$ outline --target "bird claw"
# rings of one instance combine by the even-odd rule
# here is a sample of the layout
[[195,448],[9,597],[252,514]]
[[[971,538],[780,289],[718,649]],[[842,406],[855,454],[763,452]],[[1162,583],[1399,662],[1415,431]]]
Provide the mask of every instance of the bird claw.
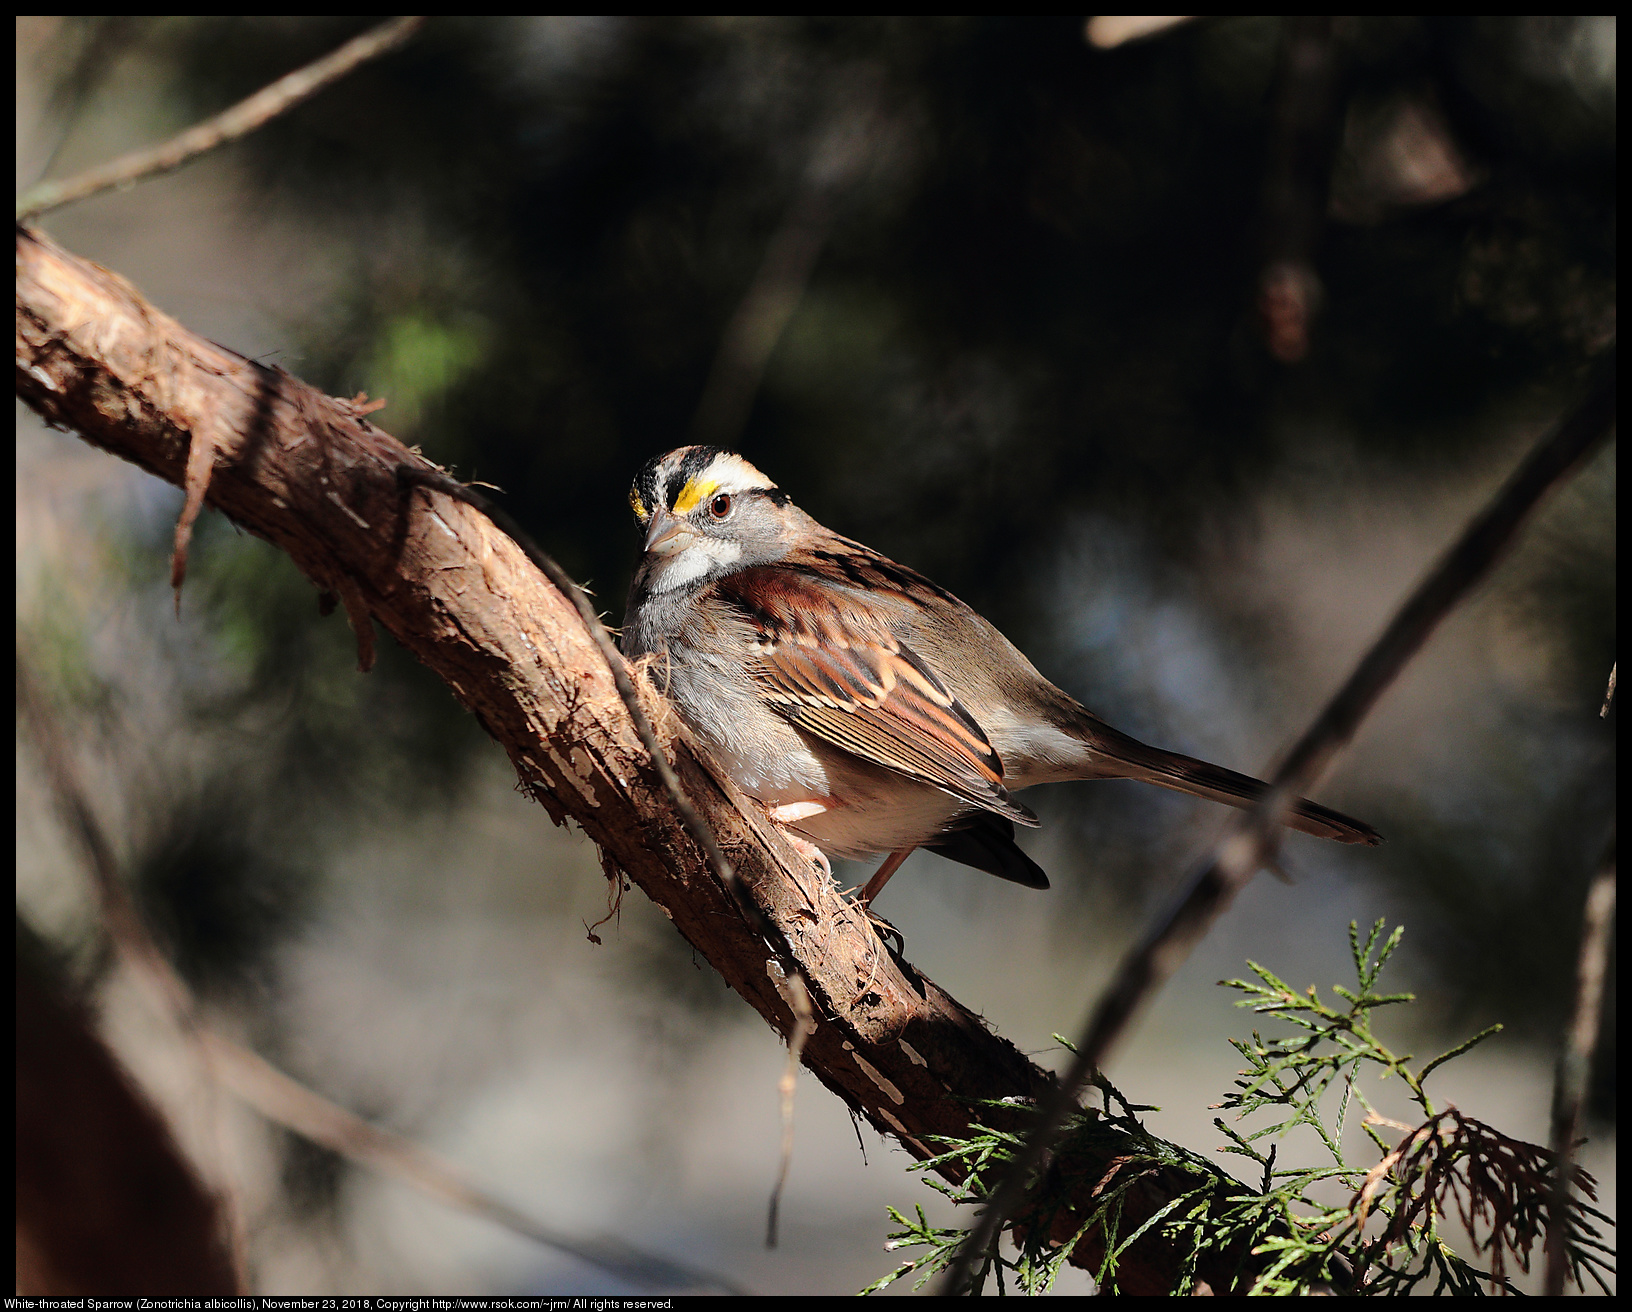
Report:
[[898,953],[904,950],[904,936],[892,923],[872,909],[871,902],[862,899],[863,890],[860,886],[842,892],[842,896],[854,908],[860,910],[881,941],[893,938]]
[[807,860],[811,861],[820,868],[830,880],[833,874],[829,860],[823,851],[813,843],[784,827],[782,831],[783,837]]
[[867,920],[881,943],[889,950],[889,941],[892,937],[895,944],[894,953],[899,956],[904,953],[904,936],[892,923],[871,909],[870,905],[863,904],[862,908]]

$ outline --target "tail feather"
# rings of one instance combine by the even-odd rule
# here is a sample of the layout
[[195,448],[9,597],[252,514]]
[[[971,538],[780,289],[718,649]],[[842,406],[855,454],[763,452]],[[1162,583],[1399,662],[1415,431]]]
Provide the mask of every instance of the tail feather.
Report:
[[[1269,791],[1269,785],[1255,778],[1194,758],[1148,746],[1089,716],[1092,722],[1091,743],[1096,776],[1102,778],[1131,778],[1240,808],[1251,807]],[[1306,799],[1297,800],[1285,821],[1288,827],[1316,836],[1350,844],[1378,845],[1383,839],[1370,825]]]
[[985,810],[973,813],[954,830],[922,845],[951,860],[1030,888],[1047,889],[1050,882],[1045,872],[1015,844],[1013,821]]

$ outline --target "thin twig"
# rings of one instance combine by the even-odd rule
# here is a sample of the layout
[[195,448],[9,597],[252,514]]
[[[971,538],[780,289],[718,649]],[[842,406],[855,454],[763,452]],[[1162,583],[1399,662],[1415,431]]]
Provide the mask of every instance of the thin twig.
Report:
[[1308,355],[1313,324],[1320,307],[1322,287],[1313,263],[1325,217],[1332,158],[1337,141],[1340,112],[1337,83],[1337,52],[1330,15],[1297,15],[1283,18],[1277,106],[1262,211],[1263,252],[1257,294],[1267,350],[1282,364],[1296,364]]
[[1085,40],[1096,49],[1109,50],[1130,43],[1141,43],[1192,21],[1199,16],[1110,16],[1096,15],[1087,20],[1084,31]]
[[37,179],[52,169],[91,93],[118,59],[132,48],[140,38],[143,25],[152,20],[148,16],[107,15],[93,22],[83,34],[79,50],[69,58],[64,74],[56,79],[43,107],[42,120],[57,119],[59,124],[54,142],[33,176]]
[[249,1049],[218,1033],[200,1019],[193,995],[154,941],[122,881],[111,845],[93,811],[75,770],[63,731],[32,678],[30,663],[19,645],[16,660],[17,700],[44,764],[53,796],[69,829],[86,853],[106,929],[119,957],[156,1010],[197,1042],[211,1077],[270,1120],[358,1164],[638,1285],[661,1287],[710,1288],[741,1294],[734,1282],[643,1251],[614,1236],[575,1237],[549,1227],[468,1181],[457,1167],[417,1143],[373,1125],[303,1085]]
[[[33,679],[30,663],[19,641],[15,654],[16,701],[41,756],[54,800],[69,832],[78,838],[92,877],[103,922],[119,957],[151,1007],[189,1036],[196,1038],[199,1026],[191,994],[151,937],[121,879],[113,849],[96,818],[79,779],[64,734]],[[222,1201],[228,1246],[239,1288],[248,1289],[247,1231],[236,1189],[224,1175]]]
[[1605,696],[1600,711],[1600,718],[1607,718],[1616,688],[1616,679],[1617,663],[1612,663],[1612,668],[1609,675]]
[[377,1127],[309,1089],[252,1052],[206,1027],[199,1034],[214,1062],[216,1076],[237,1095],[270,1120],[361,1165],[408,1184],[433,1197],[487,1219],[515,1233],[600,1268],[624,1280],[642,1286],[717,1289],[733,1293],[746,1292],[725,1277],[701,1271],[642,1250],[611,1234],[579,1238],[548,1226],[471,1183],[454,1164],[413,1141]]
[[777,1247],[780,1197],[790,1169],[794,1134],[794,1102],[798,1067],[806,1041],[816,1028],[808,991],[799,975],[788,976],[775,961],[767,961],[767,972],[796,1020],[788,1037],[788,1059],[780,1084],[783,1126],[783,1134],[779,1170],[768,1207],[766,1248]]
[[1553,1193],[1546,1247],[1546,1293],[1562,1296],[1569,1269],[1565,1242],[1572,1184],[1573,1158],[1598,1034],[1610,936],[1616,899],[1616,858],[1613,838],[1589,889],[1585,903],[1572,1012],[1556,1074],[1552,1118],[1551,1145],[1554,1161]]
[[875,91],[862,95],[862,106],[847,113],[818,139],[801,179],[799,189],[768,243],[760,267],[724,331],[690,428],[691,441],[729,447],[740,437],[769,360],[800,302],[817,261],[831,231],[840,194],[860,176],[872,158],[879,127]]
[[235,105],[159,145],[135,151],[65,179],[45,181],[28,188],[16,201],[16,218],[21,221],[113,188],[127,187],[144,178],[167,172],[225,143],[246,135],[353,71],[359,65],[401,45],[423,25],[423,16],[398,17],[358,36],[327,55],[283,77]]
[[1248,880],[1278,850],[1281,823],[1294,798],[1309,791],[1353,737],[1363,719],[1439,625],[1491,570],[1544,496],[1577,469],[1614,430],[1616,410],[1615,352],[1611,350],[1598,366],[1594,385],[1583,404],[1542,440],[1411,595],[1274,774],[1271,789],[1253,809],[1233,823],[1209,861],[1168,914],[1125,959],[1089,1018],[1068,1073],[1061,1079],[1023,1150],[1017,1154],[940,1288],[960,1292],[968,1282],[971,1261],[987,1251],[1078,1104],[1083,1089],[1141,1003],[1172,974]]

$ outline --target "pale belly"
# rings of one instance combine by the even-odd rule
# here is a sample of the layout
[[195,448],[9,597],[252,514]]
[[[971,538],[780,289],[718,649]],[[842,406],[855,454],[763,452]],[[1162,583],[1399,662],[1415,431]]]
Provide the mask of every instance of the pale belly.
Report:
[[970,810],[968,804],[940,790],[908,780],[900,780],[899,791],[887,802],[871,798],[833,806],[820,814],[801,819],[787,826],[810,840],[831,857],[858,858],[918,846],[946,832],[954,820]]
[[811,841],[831,857],[858,858],[920,845],[947,831],[953,821],[971,809],[967,803],[939,789],[879,768],[837,751],[813,747],[805,736],[790,728],[787,748],[770,759],[761,753],[748,760],[722,743],[707,743],[710,757],[751,797],[770,808],[789,808],[798,816],[785,821],[787,827]]
[[[935,787],[876,766],[815,739],[778,718],[752,714],[699,716],[687,712],[701,706],[728,707],[744,696],[741,668],[721,662],[693,661],[676,678],[676,704],[711,761],[748,795],[771,809],[818,802],[826,809],[786,822],[788,827],[834,857],[857,858],[919,845],[947,831],[953,821],[970,810],[969,804]],[[710,683],[705,697],[699,684]]]

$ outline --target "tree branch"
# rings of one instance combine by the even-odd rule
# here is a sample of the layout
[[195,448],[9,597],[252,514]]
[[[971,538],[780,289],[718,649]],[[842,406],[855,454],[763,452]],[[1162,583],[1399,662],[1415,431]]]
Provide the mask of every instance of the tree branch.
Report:
[[1616,355],[1613,348],[1597,361],[1587,397],[1540,441],[1401,606],[1344,683],[1271,776],[1272,787],[1252,809],[1235,819],[1216,845],[1210,860],[1146,937],[1128,953],[1090,1015],[1071,1064],[1022,1150],[1010,1163],[1003,1182],[942,1283],[945,1292],[955,1292],[1023,1196],[1031,1173],[1039,1166],[1074,1111],[1092,1073],[1099,1069],[1138,1007],[1171,976],[1259,868],[1272,863],[1279,848],[1284,818],[1296,796],[1310,791],[1352,739],[1364,719],[1445,618],[1488,576],[1549,492],[1578,470],[1615,430],[1617,390]]
[[20,643],[16,655],[17,705],[29,727],[65,827],[78,842],[97,895],[102,921],[116,954],[155,1012],[185,1035],[209,1076],[269,1120],[365,1167],[640,1286],[744,1292],[725,1279],[638,1249],[615,1235],[577,1236],[544,1224],[469,1181],[455,1165],[417,1143],[372,1124],[317,1093],[205,1023],[190,990],[154,940],[131,897],[74,763],[66,734],[35,683],[29,658]]
[[[559,822],[572,819],[646,892],[731,986],[785,1037],[797,1023],[769,966],[792,963],[807,982],[814,1025],[801,1054],[804,1065],[854,1110],[921,1160],[932,1155],[932,1136],[967,1136],[973,1119],[1021,1133],[1030,1115],[971,1106],[1005,1098],[1033,1106],[1051,1091],[1052,1078],[909,964],[886,953],[862,915],[790,848],[759,808],[708,767],[662,699],[641,679],[639,696],[684,789],[780,942],[770,943],[752,926],[676,809],[623,703],[611,672],[570,601],[535,570],[515,543],[468,506],[405,495],[398,466],[430,467],[344,402],[198,336],[147,303],[129,283],[22,227],[17,232],[17,395],[48,420],[178,486],[186,486],[190,446],[201,439],[211,446],[207,500],[243,527],[284,550],[319,589],[357,598],[368,613],[445,682],[508,753],[527,791]],[[1118,1278],[1127,1292],[1164,1292],[1186,1255],[1153,1228],[1119,1258]],[[1129,1234],[1171,1199],[1182,1182],[1157,1173],[1140,1182],[1123,1202],[1122,1233]],[[1220,1291],[1231,1287],[1235,1264],[1205,1254],[1199,1275]],[[1079,1164],[1084,1196],[1117,1158],[1114,1146]],[[1096,1230],[1072,1260],[1097,1265],[1103,1248]],[[1067,1237],[1079,1223],[1066,1213],[1055,1224]]]

